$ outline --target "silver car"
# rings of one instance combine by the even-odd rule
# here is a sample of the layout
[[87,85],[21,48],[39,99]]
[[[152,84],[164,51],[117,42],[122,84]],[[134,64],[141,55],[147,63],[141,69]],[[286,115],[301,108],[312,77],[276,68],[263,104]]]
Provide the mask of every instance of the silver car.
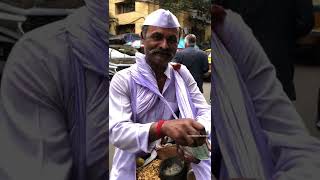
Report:
[[116,73],[121,70],[129,67],[135,63],[135,56],[131,56],[121,52],[115,49],[111,48],[109,48],[109,78],[111,79],[114,75]]

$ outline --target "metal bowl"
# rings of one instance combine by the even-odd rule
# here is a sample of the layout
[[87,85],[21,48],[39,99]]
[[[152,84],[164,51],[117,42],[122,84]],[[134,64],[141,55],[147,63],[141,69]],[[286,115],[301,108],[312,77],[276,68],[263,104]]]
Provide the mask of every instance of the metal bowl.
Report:
[[160,165],[160,174],[159,176],[161,180],[184,180],[186,179],[187,171],[187,165],[180,159],[176,156],[175,157],[169,158],[165,160],[162,161]]

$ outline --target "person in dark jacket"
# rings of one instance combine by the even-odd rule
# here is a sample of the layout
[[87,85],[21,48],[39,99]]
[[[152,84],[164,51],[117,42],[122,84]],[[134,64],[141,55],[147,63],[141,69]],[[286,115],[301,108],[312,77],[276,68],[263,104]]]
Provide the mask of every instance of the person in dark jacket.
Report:
[[176,53],[176,55],[174,59],[175,62],[180,63],[185,65],[191,73],[197,83],[198,87],[203,94],[203,75],[209,70],[208,61],[208,56],[202,50],[198,49],[195,48],[196,42],[196,36],[193,34],[188,34],[185,38],[185,49]]
[[312,9],[312,0],[285,0],[281,1],[269,0],[240,0],[218,0],[215,2],[227,9],[230,9],[240,14],[244,20],[252,30],[255,36],[264,49],[274,67],[275,65],[277,77],[281,83],[285,92],[291,100],[296,100],[296,94],[293,80],[294,76],[294,53],[295,43],[297,39],[309,33],[314,25],[314,19]]

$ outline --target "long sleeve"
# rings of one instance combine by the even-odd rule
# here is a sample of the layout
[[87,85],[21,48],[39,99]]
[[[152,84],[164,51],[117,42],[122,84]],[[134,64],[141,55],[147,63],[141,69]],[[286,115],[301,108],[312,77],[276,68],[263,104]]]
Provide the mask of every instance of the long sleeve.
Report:
[[[19,180],[32,179],[36,180],[43,179],[57,179],[66,180],[70,178],[70,174],[72,162],[69,139],[64,115],[61,106],[62,98],[58,92],[60,88],[53,75],[54,74],[43,60],[52,56],[46,53],[44,49],[39,47],[37,42],[29,38],[25,38],[17,43],[13,49],[7,61],[1,84],[0,125],[0,142],[1,146],[0,151],[0,179],[5,180]],[[66,54],[60,51],[61,55]],[[54,63],[54,61],[49,62]]]
[[[180,73],[185,81],[185,82],[190,93],[190,96],[192,101],[194,105],[197,110],[196,115],[196,120],[204,126],[206,130],[207,134],[211,135],[211,108],[207,103],[202,93],[200,92],[198,87],[195,81],[190,73],[186,68],[185,66],[181,66],[181,70],[180,71],[184,73]],[[198,164],[196,164],[192,163],[192,168],[196,177],[197,180],[211,180],[212,176],[211,169],[211,159],[207,160],[203,160]]]
[[184,79],[190,94],[191,100],[197,110],[196,113],[196,117],[197,121],[203,125],[206,129],[207,133],[210,134],[211,132],[211,108],[206,101],[202,93],[200,92],[198,87],[197,84],[192,76],[185,66],[181,66],[181,70],[179,70],[183,73],[180,73],[183,79]]
[[255,109],[255,112],[267,137],[275,166],[273,179],[284,180],[290,179],[294,180],[303,179],[314,180],[319,179],[320,175],[319,166],[320,168],[320,141],[309,135],[303,123],[301,118],[296,111],[293,105],[282,89],[281,85],[277,79],[274,67],[270,63],[266,55],[260,45],[254,38],[251,32],[238,15],[228,11],[226,18],[223,24],[215,27],[215,31],[226,47],[233,58],[240,72],[244,82],[248,90]]
[[124,77],[123,73],[118,72],[113,78],[110,85],[109,96],[109,137],[111,144],[120,149],[128,151],[132,153],[136,153],[141,151],[148,152],[152,150],[148,143],[149,131],[152,123],[141,124],[133,122],[131,117],[132,115],[130,96],[129,83]]

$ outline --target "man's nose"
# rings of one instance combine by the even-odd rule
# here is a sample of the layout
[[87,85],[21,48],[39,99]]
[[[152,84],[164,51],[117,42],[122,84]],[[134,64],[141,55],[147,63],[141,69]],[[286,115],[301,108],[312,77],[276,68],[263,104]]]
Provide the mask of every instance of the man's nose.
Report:
[[166,39],[164,37],[160,44],[160,48],[165,49],[167,49],[169,47]]

